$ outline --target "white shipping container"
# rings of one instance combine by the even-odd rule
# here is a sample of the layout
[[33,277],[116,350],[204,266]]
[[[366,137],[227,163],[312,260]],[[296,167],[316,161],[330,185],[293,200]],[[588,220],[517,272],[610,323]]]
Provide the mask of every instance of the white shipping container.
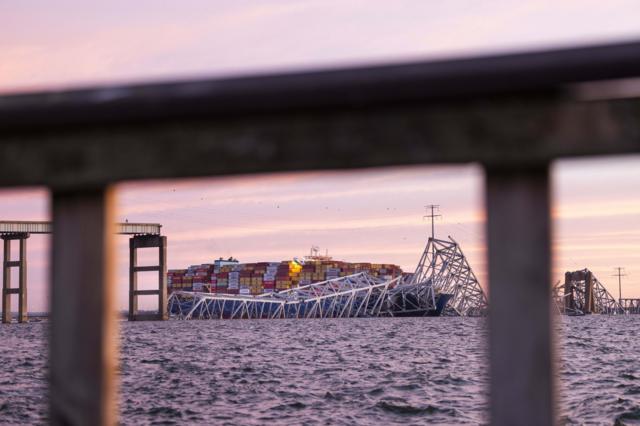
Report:
[[250,294],[250,289],[246,288],[242,288],[239,290],[239,294],[248,294],[246,295]]
[[201,283],[193,283],[193,290],[196,291],[202,291],[203,287],[203,284]]

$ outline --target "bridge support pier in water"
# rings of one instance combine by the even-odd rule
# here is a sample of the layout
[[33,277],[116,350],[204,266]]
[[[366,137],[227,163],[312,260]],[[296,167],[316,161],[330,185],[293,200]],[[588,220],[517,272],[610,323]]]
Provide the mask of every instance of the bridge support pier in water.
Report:
[[[130,259],[129,280],[130,284],[129,295],[129,313],[128,317],[129,321],[154,320],[164,320],[168,319],[167,303],[167,268],[166,259],[167,237],[159,235],[136,235],[130,238]],[[154,248],[157,247],[159,252],[158,261],[158,265],[146,266],[137,266],[137,250],[140,248]],[[145,295],[158,295],[158,309],[157,313],[147,314],[142,314],[138,313],[138,296]],[[150,290],[138,290],[137,272],[151,272],[158,271],[158,288]]]
[[[22,323],[28,321],[27,308],[27,283],[26,241],[29,237],[29,233],[13,233],[11,234],[3,234],[1,237],[4,242],[3,275],[2,296],[2,323],[12,323],[11,300],[11,295],[18,294],[18,322]],[[11,244],[13,240],[19,240],[19,256],[17,260],[11,260]],[[18,268],[18,287],[11,288],[11,268]]]

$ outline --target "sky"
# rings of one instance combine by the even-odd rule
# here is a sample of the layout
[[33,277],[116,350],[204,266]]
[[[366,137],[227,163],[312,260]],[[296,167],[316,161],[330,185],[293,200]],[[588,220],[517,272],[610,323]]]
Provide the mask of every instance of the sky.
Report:
[[235,0],[140,0],[136,1],[116,0],[105,2],[22,0],[0,2],[0,92],[81,86],[89,84],[174,79],[202,76],[248,74],[276,70],[284,70],[453,56],[635,38],[640,35],[638,20],[640,4],[633,0],[578,0],[550,1],[470,0],[427,1],[419,0],[381,1],[369,0],[283,0],[261,1]]
[[[111,1],[98,4],[75,1],[44,1],[0,2],[0,94],[109,84],[249,74],[447,57],[640,38],[640,3],[629,1],[512,2],[508,1],[413,1],[381,2],[348,0],[248,1]],[[129,182],[118,186],[118,220],[161,222],[169,241],[169,267],[176,268],[232,255],[244,261],[289,259],[307,253],[311,245],[318,245],[340,260],[397,263],[410,272],[418,260],[431,227],[424,219],[424,204],[440,204],[443,217],[436,225],[437,237],[451,236],[459,242],[482,284],[486,285],[482,169],[474,165],[374,169],[354,172],[329,171],[154,182]],[[640,156],[565,161],[554,164],[554,283],[566,271],[589,267],[612,292],[616,289],[613,267],[625,266],[624,296],[640,297]],[[0,219],[49,220],[47,190],[40,188],[0,190]],[[33,236],[29,241],[29,310],[46,310],[49,236]],[[127,273],[127,238],[118,236],[118,307],[126,308]],[[142,287],[151,285],[143,278]]]

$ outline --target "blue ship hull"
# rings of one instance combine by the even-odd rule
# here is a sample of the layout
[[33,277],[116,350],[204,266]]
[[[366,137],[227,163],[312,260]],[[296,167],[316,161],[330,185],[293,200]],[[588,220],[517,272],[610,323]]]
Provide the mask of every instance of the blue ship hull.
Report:
[[447,304],[454,295],[441,293],[441,294],[436,295],[436,299],[435,301],[436,305],[435,309],[428,310],[424,309],[420,310],[419,309],[407,311],[394,312],[393,316],[400,317],[416,317],[431,316],[429,317],[441,316]]

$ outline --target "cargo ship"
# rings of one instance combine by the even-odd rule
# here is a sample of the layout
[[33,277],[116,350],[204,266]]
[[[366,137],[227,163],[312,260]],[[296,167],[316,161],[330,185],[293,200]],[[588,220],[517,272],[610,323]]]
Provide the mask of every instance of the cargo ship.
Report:
[[170,313],[185,318],[298,318],[360,316],[422,317],[441,316],[452,295],[435,292],[429,283],[415,284],[411,273],[404,273],[398,265],[339,261],[327,255],[322,256],[317,253],[317,248],[313,247],[309,255],[280,262],[265,262],[241,263],[235,258],[219,259],[209,264],[193,265],[185,269],[169,270],[168,275],[168,286],[170,297]]

